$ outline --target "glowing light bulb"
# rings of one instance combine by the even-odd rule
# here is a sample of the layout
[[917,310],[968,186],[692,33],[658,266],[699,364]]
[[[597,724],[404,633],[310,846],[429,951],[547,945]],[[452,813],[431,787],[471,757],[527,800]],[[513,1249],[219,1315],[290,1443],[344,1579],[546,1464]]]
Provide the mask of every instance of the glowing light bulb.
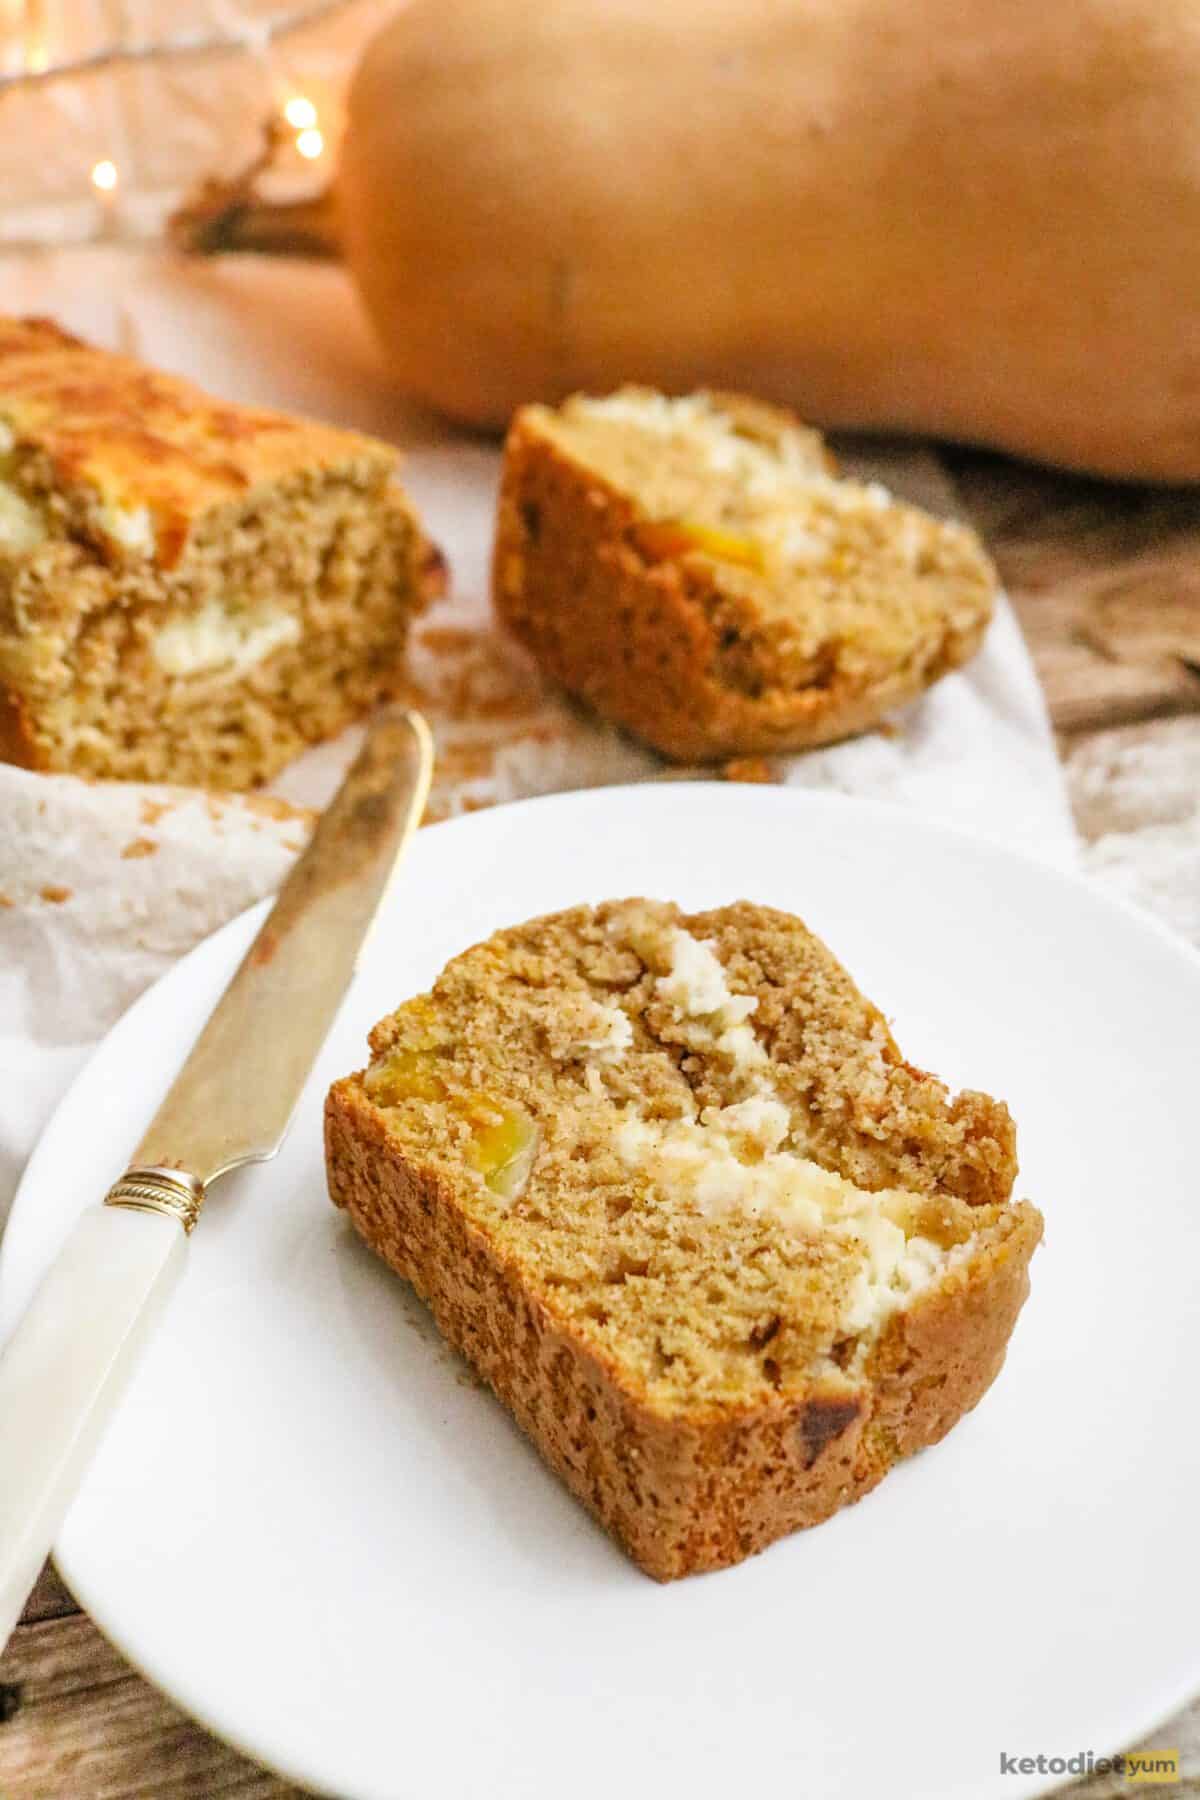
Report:
[[289,98],[284,107],[284,117],[289,125],[298,131],[310,130],[317,126],[318,118],[317,109],[311,100],[301,94]]
[[309,160],[314,160],[320,157],[324,149],[325,140],[321,131],[313,126],[300,131],[296,139],[296,148],[300,155]]
[[103,193],[111,193],[117,188],[119,176],[116,165],[110,159],[102,159],[92,167],[90,179],[95,188]]

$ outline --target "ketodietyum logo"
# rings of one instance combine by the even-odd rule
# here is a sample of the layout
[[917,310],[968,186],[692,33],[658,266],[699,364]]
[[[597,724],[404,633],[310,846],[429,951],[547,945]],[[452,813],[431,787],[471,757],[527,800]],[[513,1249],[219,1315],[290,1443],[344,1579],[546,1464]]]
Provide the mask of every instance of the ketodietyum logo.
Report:
[[1002,1752],[1000,1756],[1000,1773],[1005,1774],[1071,1776],[1114,1774],[1123,1775],[1128,1782],[1146,1785],[1179,1783],[1179,1751],[1164,1749],[1121,1753],[1110,1756],[1095,1756],[1091,1751],[1080,1751],[1071,1756],[1019,1755]]

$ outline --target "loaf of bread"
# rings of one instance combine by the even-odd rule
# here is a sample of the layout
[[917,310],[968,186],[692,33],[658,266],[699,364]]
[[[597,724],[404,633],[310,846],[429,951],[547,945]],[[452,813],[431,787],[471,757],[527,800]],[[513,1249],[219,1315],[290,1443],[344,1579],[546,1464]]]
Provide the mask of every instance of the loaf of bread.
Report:
[[0,320],[0,757],[32,768],[236,789],[262,782],[306,745],[331,735],[398,686],[408,621],[440,584],[441,566],[396,481],[397,454],[382,443],[333,428],[211,399],[185,382],[77,341],[46,320]]
[[434,986],[375,1027],[368,1068],[333,1085],[325,1109],[329,1192],[365,1240],[426,1299],[443,1333],[476,1367],[573,1492],[649,1574],[664,1580],[730,1564],[860,1498],[902,1457],[939,1440],[982,1395],[1000,1369],[1043,1224],[1034,1206],[1009,1200],[1016,1167],[1013,1124],[1004,1105],[978,1092],[952,1097],[938,1080],[904,1062],[883,1019],[820,941],[795,917],[745,902],[689,917],[667,903],[633,900],[575,909],[502,932],[450,962]]
[[699,760],[802,749],[863,731],[970,657],[978,647],[994,606],[995,574],[974,533],[896,501],[881,485],[839,480],[820,437],[777,408],[734,396],[701,394],[671,399],[645,389],[627,389],[603,398],[574,397],[557,410],[531,405],[518,411],[507,439],[493,573],[496,612],[548,674],[605,716],[674,758]]

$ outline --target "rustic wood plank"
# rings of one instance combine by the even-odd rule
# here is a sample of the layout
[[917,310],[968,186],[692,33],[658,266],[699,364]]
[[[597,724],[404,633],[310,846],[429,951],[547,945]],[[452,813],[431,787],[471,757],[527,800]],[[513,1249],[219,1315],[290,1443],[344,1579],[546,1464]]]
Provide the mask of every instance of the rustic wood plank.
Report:
[[51,1562],[47,1560],[22,1615],[22,1624],[34,1624],[46,1619],[66,1616],[80,1611],[77,1604]]
[[1152,670],[1121,662],[1107,662],[1082,643],[1072,641],[1068,634],[1078,628],[1073,615],[1064,624],[1045,607],[1025,596],[1013,597],[1056,729],[1067,732],[1116,726],[1200,710],[1200,681],[1180,665]]
[[1157,1785],[1134,1783],[1124,1774],[1115,1772],[1079,1780],[1063,1791],[1078,1800],[1129,1800],[1129,1796],[1140,1794],[1162,1794],[1169,1800],[1194,1800],[1200,1793],[1200,1702],[1169,1722],[1134,1748],[1150,1755],[1170,1751],[1177,1752],[1181,1779],[1176,1783]]
[[1098,728],[1200,710],[1200,492],[1114,485],[1035,469],[980,453],[955,451],[944,456],[966,512],[986,538],[1026,634],[1056,727],[1067,732]]
[[20,1706],[0,1729],[0,1794],[7,1800],[226,1800],[302,1800],[302,1791],[258,1769],[205,1732],[144,1681],[125,1662],[82,1613],[20,1625],[0,1663],[0,1682],[20,1691]]

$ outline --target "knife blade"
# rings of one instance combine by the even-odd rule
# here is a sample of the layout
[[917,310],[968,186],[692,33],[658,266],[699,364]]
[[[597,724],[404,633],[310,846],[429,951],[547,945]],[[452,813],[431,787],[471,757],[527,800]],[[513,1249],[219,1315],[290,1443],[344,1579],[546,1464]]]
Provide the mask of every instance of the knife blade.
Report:
[[363,748],[147,1129],[125,1174],[79,1220],[0,1355],[0,1649],[10,1634],[102,1433],[130,1380],[160,1310],[185,1265],[187,1241],[210,1185],[229,1170],[275,1156],[406,845],[424,810],[432,771],[432,745],[421,716],[393,706],[379,715],[368,730]]
[[314,1057],[327,1034],[403,843],[413,828],[428,791],[428,732],[411,714],[400,711],[379,718],[337,797],[320,819],[308,851],[294,867],[264,925],[230,983],[134,1154],[137,1167],[181,1167],[205,1184],[238,1165],[270,1158],[279,1148]]

